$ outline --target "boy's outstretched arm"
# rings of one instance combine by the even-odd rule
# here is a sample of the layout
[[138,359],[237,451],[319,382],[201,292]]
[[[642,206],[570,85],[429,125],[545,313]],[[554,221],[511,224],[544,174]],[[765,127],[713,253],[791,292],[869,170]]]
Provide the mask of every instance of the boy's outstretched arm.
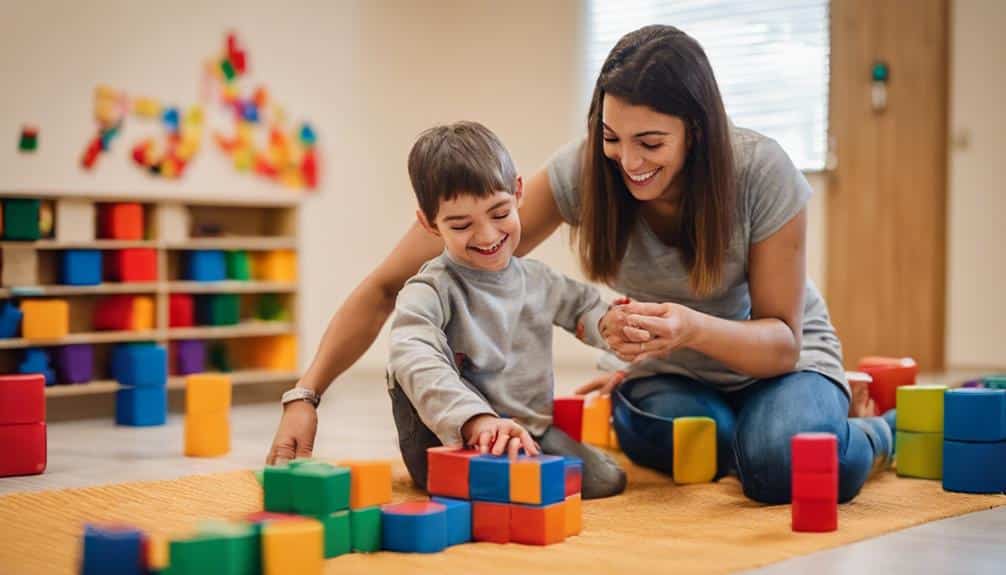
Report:
[[543,264],[540,264],[544,270],[544,275],[548,278],[549,300],[553,313],[553,324],[561,327],[588,345],[604,350],[608,349],[605,341],[600,332],[599,323],[609,307],[595,287],[572,279],[551,269]]

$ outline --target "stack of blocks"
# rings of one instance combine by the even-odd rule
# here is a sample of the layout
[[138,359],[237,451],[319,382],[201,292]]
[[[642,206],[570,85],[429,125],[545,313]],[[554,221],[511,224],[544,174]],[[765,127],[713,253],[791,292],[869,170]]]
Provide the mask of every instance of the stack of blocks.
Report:
[[801,433],[794,436],[791,442],[791,500],[792,530],[799,532],[829,532],[837,529],[838,475],[837,438],[833,433]]
[[428,449],[428,468],[427,489],[437,503],[456,507],[470,504],[471,540],[501,543],[511,542],[534,545],[546,545],[559,542],[580,532],[582,524],[580,488],[582,481],[582,462],[576,459],[544,455],[532,457],[522,456],[513,461],[505,457],[482,455],[475,451],[448,447]]
[[163,425],[167,418],[167,356],[165,348],[149,343],[138,343],[134,344],[121,344],[113,348],[110,361],[112,375],[123,387],[116,392],[116,423],[120,425],[133,426],[148,426]]
[[943,486],[945,490],[972,493],[1000,493],[1006,491],[1006,389],[973,388],[948,390],[945,395],[944,413]]
[[947,390],[946,386],[938,385],[910,385],[897,388],[896,447],[896,460],[897,474],[901,476],[928,479],[941,479],[943,466],[942,456],[944,435],[944,395]]
[[0,375],[0,477],[8,476],[40,474],[46,469],[46,437],[44,379],[42,375],[36,374],[24,375]]
[[186,376],[185,415],[185,455],[197,457],[214,457],[224,455],[230,451],[230,438],[229,413],[231,404],[232,388],[229,376],[206,373]]
[[874,400],[878,415],[882,415],[890,409],[895,408],[897,396],[896,391],[899,387],[914,385],[918,371],[918,364],[911,358],[896,358],[871,356],[862,358],[858,365],[857,370],[868,374],[873,378],[869,388],[871,397]]
[[612,407],[610,395],[593,394],[588,396],[579,396],[555,398],[553,402],[553,424],[575,440],[597,446],[618,449],[618,442],[611,421],[611,413]]

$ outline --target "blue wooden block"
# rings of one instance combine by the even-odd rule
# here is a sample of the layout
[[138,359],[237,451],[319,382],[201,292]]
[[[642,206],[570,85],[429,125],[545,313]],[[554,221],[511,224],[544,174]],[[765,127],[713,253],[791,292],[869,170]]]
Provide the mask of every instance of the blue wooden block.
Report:
[[153,426],[166,424],[167,415],[167,387],[132,387],[119,389],[116,393],[116,421],[117,425],[136,426]]
[[140,575],[145,572],[142,553],[144,536],[141,531],[127,527],[116,528],[85,525],[80,575]]
[[943,470],[942,481],[944,490],[971,493],[1000,493],[1006,491],[1006,441],[990,442],[969,442],[945,440],[943,454]]
[[165,348],[148,343],[120,344],[113,349],[111,363],[111,376],[124,386],[137,387],[162,387],[166,385],[168,376],[167,363],[167,354]]
[[222,281],[227,279],[226,272],[226,259],[225,252],[220,250],[203,250],[188,252],[186,272],[186,278],[193,281]]
[[470,501],[436,496],[430,499],[434,502],[446,506],[447,539],[447,545],[451,546],[472,541],[472,510]]
[[541,455],[536,458],[539,462],[541,470],[541,504],[546,505],[563,501],[565,498],[565,484],[566,464],[563,457],[548,455]]
[[1006,390],[982,388],[949,389],[944,395],[944,439],[962,441],[992,442],[1006,440]]
[[18,373],[24,374],[39,373],[44,375],[47,386],[51,386],[56,384],[56,375],[55,371],[51,365],[49,354],[45,349],[39,348],[28,348],[24,350],[22,360],[18,366]]
[[510,499],[510,476],[509,461],[506,456],[481,455],[471,459],[469,465],[469,492],[471,500],[493,501],[507,503]]
[[442,551],[447,545],[447,521],[446,506],[437,503],[415,501],[384,506],[381,511],[382,549],[401,552],[432,553]]
[[14,338],[18,335],[23,314],[18,308],[9,301],[6,301],[0,309],[0,339],[5,338]]
[[67,250],[62,253],[60,272],[60,282],[65,285],[96,285],[102,283],[102,253],[98,250],[83,249],[79,250]]

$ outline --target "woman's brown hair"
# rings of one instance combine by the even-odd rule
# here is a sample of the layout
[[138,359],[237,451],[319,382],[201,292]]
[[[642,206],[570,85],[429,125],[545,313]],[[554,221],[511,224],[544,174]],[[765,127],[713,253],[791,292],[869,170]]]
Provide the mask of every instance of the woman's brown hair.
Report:
[[708,295],[719,285],[724,261],[731,237],[734,213],[734,169],[729,125],[712,69],[702,48],[693,38],[672,26],[652,25],[637,30],[622,37],[605,60],[595,86],[588,116],[588,130],[581,184],[581,207],[579,224],[574,233],[582,266],[590,279],[611,284],[616,277],[637,219],[640,204],[627,190],[617,165],[603,154],[602,106],[605,95],[613,95],[633,105],[646,106],[660,113],[678,117],[685,123],[691,143],[682,169],[683,189],[674,229],[673,243],[689,270],[691,287],[696,294]]

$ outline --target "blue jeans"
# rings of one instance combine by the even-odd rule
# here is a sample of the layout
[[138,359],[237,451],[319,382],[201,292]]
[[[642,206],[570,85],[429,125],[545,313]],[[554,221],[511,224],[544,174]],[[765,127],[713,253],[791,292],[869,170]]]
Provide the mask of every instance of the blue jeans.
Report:
[[736,392],[723,392],[709,385],[681,376],[665,374],[627,381],[613,393],[614,426],[622,449],[634,463],[670,474],[673,460],[673,418],[688,416],[704,416],[714,419],[717,425],[718,477],[736,471],[747,497],[763,503],[788,503],[790,499],[790,439],[798,432],[830,432],[838,437],[839,475],[839,499],[844,502],[855,498],[875,465],[889,460],[894,447],[889,425],[880,417],[851,419],[847,418],[849,399],[836,383],[817,373],[804,371],[762,380]]

